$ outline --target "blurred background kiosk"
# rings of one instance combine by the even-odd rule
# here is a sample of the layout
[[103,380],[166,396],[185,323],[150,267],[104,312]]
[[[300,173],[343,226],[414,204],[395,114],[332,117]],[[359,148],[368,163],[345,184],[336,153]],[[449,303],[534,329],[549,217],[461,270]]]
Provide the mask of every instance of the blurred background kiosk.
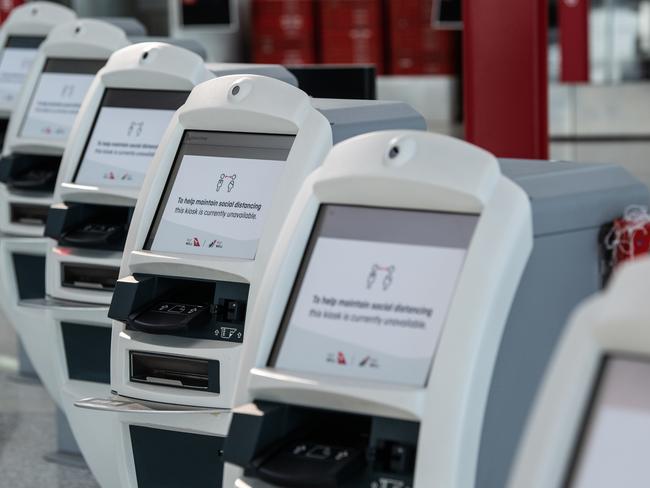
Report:
[[[323,166],[308,179],[288,216],[274,250],[248,324],[248,347],[241,362],[239,397],[254,401],[236,408],[225,445],[225,487],[414,487],[418,488],[503,486],[512,453],[508,443],[516,442],[534,390],[568,312],[582,297],[600,288],[598,240],[601,225],[618,216],[629,201],[648,202],[647,189],[618,166],[496,160],[491,154],[461,141],[430,133],[384,132],[351,139],[333,148]],[[571,279],[563,278],[566,267],[571,267]]]
[[[160,43],[141,43],[123,48],[112,55],[91,86],[71,132],[70,140],[63,155],[52,206],[49,213],[45,233],[50,238],[46,258],[46,299],[23,300],[18,304],[22,317],[31,316],[15,325],[39,376],[66,415],[82,453],[96,445],[98,435],[103,439],[116,434],[109,424],[86,424],[84,412],[73,407],[74,401],[90,396],[109,395],[111,323],[107,315],[131,218],[147,168],[164,133],[178,108],[183,104],[194,86],[215,76],[235,71],[264,73],[292,81],[291,75],[281,66],[212,64],[210,72],[199,56],[182,48]],[[116,470],[102,470],[104,463],[90,467],[102,486],[113,486],[118,483]],[[98,433],[104,425],[108,428]]]
[[[95,20],[76,20],[61,24],[51,30],[39,51],[17,100],[8,128],[0,164],[0,267],[0,308],[13,327],[31,318],[22,314],[18,304],[21,299],[42,298],[45,294],[45,256],[47,240],[42,237],[46,218],[51,202],[60,161],[73,123],[86,93],[98,71],[114,51],[129,44],[125,32],[111,24]],[[71,436],[63,435],[59,437],[61,451],[76,450],[72,443],[67,441]],[[31,367],[20,347],[21,372]],[[42,317],[38,317],[37,324],[41,323]]]
[[48,2],[31,2],[14,8],[0,29],[0,143],[2,142],[12,111],[32,64],[36,58],[39,47],[51,29],[58,25],[76,19],[76,14],[72,10],[61,5]]
[[248,75],[217,78],[197,86],[179,111],[156,154],[147,176],[134,214],[110,311],[114,321],[111,364],[111,390],[122,396],[78,402],[88,416],[88,422],[109,423],[118,434],[117,445],[97,445],[94,453],[83,453],[92,465],[91,454],[121,474],[120,487],[198,486],[221,486],[222,464],[219,456],[228,427],[242,351],[247,343],[247,317],[269,255],[293,199],[306,176],[322,162],[333,143],[371,130],[394,127],[424,129],[424,119],[408,105],[396,102],[312,99],[299,89],[270,78]]
[[541,389],[520,448],[509,488],[603,488],[615,486],[639,488],[650,486],[650,467],[648,463],[650,448],[650,309],[646,304],[650,289],[650,260],[645,258],[625,265],[615,273],[608,288],[586,302],[574,313]]
[[[117,277],[121,252],[131,215],[146,168],[176,109],[181,106],[195,85],[212,77],[199,56],[182,48],[160,43],[139,43],[116,51],[94,79],[70,134],[69,142],[62,156],[54,197],[56,203],[50,210],[45,233],[59,242],[47,239],[45,259],[46,297],[20,300],[17,305],[21,319],[15,327],[34,368],[48,391],[67,418],[76,441],[83,453],[84,444],[111,435],[112,431],[98,433],[99,426],[76,425],[70,418],[73,402],[81,396],[105,394],[109,391],[110,325],[107,315],[113,285]],[[99,483],[105,486],[115,474],[98,471],[90,467]],[[101,262],[101,266],[90,266],[88,261]]]

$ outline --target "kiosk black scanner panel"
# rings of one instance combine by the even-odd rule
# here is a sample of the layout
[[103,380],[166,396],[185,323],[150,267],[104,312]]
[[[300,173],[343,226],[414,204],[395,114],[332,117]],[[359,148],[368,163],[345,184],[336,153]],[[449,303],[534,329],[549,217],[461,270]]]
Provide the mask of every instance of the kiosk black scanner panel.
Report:
[[45,230],[45,235],[57,241],[59,245],[68,247],[97,249],[113,251],[122,251],[124,246],[134,209],[133,207],[76,203],[63,203],[54,205],[49,208]]
[[247,283],[190,279],[167,276],[136,274],[118,281],[109,311],[109,317],[126,323],[127,330],[133,330],[156,334],[171,334],[181,337],[226,341],[227,342],[243,342],[245,319],[249,288]]
[[18,191],[41,192],[49,194],[53,192],[61,159],[59,156],[51,156],[28,154],[20,154],[16,153],[0,159],[0,181],[6,184],[11,190]]
[[224,449],[224,461],[243,467],[247,476],[255,477],[276,485],[291,488],[349,488],[361,486],[380,487],[412,487],[415,461],[415,451],[419,430],[419,423],[385,418],[335,412],[263,401],[259,401],[235,411]]

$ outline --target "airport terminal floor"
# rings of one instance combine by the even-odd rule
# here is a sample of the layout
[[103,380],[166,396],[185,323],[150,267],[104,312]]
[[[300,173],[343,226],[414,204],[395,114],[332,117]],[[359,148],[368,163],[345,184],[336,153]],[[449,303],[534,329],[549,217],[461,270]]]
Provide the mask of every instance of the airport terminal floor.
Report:
[[0,404],[0,488],[30,488],[44,486],[52,488],[95,488],[99,487],[87,467],[69,466],[62,463],[47,462],[44,457],[56,451],[57,446],[55,405],[41,384],[29,378],[22,379],[17,376],[18,366],[15,355],[16,347],[16,336],[4,317],[0,315]]

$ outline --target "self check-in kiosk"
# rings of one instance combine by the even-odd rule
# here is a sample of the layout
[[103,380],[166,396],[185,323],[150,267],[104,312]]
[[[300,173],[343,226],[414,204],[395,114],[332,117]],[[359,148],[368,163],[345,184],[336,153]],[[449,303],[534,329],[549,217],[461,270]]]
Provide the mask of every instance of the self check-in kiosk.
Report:
[[8,18],[4,21],[0,30],[0,105],[0,132],[3,138],[15,103],[28,73],[37,55],[39,47],[52,28],[62,23],[74,20],[76,16],[74,12],[67,7],[49,2],[31,2],[13,9]]
[[617,486],[633,488],[647,487],[650,483],[650,469],[647,455],[650,449],[650,309],[647,305],[647,297],[650,290],[650,260],[644,258],[626,265],[616,272],[607,289],[587,301],[574,313],[541,388],[514,466],[509,488],[601,488]]
[[[71,132],[70,139],[62,158],[54,199],[58,203],[51,207],[45,234],[57,240],[48,239],[46,246],[46,299],[20,300],[17,306],[22,319],[15,327],[30,358],[45,387],[65,414],[82,455],[85,445],[112,434],[100,425],[91,427],[74,422],[70,415],[74,400],[87,395],[105,395],[109,392],[110,324],[107,314],[112,288],[107,284],[116,281],[123,244],[130,219],[147,166],[174,113],[184,103],[194,85],[213,77],[199,56],[184,49],[161,43],[140,43],[116,51],[94,79]],[[112,473],[89,466],[100,484],[110,486]]]
[[0,279],[0,306],[4,315],[14,327],[26,319],[17,308],[21,299],[37,298],[45,295],[45,260],[46,240],[42,238],[43,226],[52,195],[60,160],[70,128],[85,94],[95,75],[113,51],[129,43],[123,31],[107,23],[91,20],[79,20],[62,23],[52,29],[41,46],[17,99],[8,128],[0,164]]
[[[249,342],[260,346],[245,348],[240,376],[249,375],[241,394],[253,401],[236,408],[224,449],[226,465],[224,487],[334,487],[410,488],[500,486],[492,481],[508,475],[499,471],[502,459],[513,453],[497,451],[503,439],[492,437],[487,425],[501,432],[507,442],[518,435],[517,417],[529,399],[502,369],[519,368],[520,382],[537,382],[541,371],[525,361],[530,354],[534,364],[549,353],[561,325],[555,318],[600,284],[598,246],[600,226],[620,214],[629,200],[648,201],[647,189],[619,167],[524,161],[498,161],[486,152],[461,141],[426,133],[392,131],[359,136],[334,147],[323,165],[307,181],[288,216],[270,260],[248,327]],[[572,271],[549,297],[547,274],[560,276],[568,265]],[[486,466],[493,470],[492,479],[484,478]],[[519,345],[516,351],[509,349],[511,340]]]
[[123,31],[107,23],[91,20],[79,20],[61,24],[51,30],[41,47],[18,98],[9,126],[0,163],[0,235],[5,235],[0,241],[0,306],[13,325],[22,321],[17,305],[21,299],[44,297],[44,265],[46,240],[42,238],[44,224],[51,201],[61,157],[71,128],[82,101],[96,73],[104,64],[113,51],[129,44]]
[[217,78],[196,87],[179,111],[158,150],[143,185],[143,197],[137,202],[110,311],[114,321],[111,364],[111,387],[119,397],[81,401],[91,421],[111,423],[119,436],[117,443],[85,456],[97,455],[104,464],[114,459],[122,487],[187,486],[220,486],[223,469],[219,455],[230,418],[229,410],[234,404],[238,363],[247,340],[247,315],[271,249],[291,203],[304,178],[321,163],[334,142],[377,128],[388,127],[425,128],[423,118],[404,103],[311,99],[299,89],[270,78],[246,75]]
[[[109,395],[110,321],[107,314],[131,217],[148,165],[175,112],[185,101],[196,84],[235,70],[281,75],[290,80],[285,68],[271,65],[213,65],[209,71],[199,56],[181,48],[161,43],[142,43],[126,47],[114,53],[98,74],[88,92],[71,133],[70,139],[63,156],[54,198],[55,203],[50,210],[45,233],[50,238],[46,257],[47,299],[23,300],[18,303],[21,315],[32,317],[15,326],[45,386],[64,411],[82,453],[94,448],[98,434],[103,438],[114,434],[110,427],[103,430],[101,424],[90,427],[84,423],[86,412],[73,408],[74,401],[89,396]],[[94,457],[88,456],[92,471],[103,486],[115,485],[117,473],[92,464]]]

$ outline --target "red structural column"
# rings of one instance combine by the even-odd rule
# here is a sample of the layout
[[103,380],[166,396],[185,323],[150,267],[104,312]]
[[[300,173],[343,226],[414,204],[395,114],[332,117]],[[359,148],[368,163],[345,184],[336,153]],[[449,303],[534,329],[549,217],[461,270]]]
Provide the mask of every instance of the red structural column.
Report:
[[548,22],[547,0],[463,0],[463,72],[464,114],[466,139],[502,157],[548,159],[548,89],[547,44]]
[[561,58],[561,81],[570,83],[589,82],[589,25],[588,21],[590,0],[558,0],[558,12]]

